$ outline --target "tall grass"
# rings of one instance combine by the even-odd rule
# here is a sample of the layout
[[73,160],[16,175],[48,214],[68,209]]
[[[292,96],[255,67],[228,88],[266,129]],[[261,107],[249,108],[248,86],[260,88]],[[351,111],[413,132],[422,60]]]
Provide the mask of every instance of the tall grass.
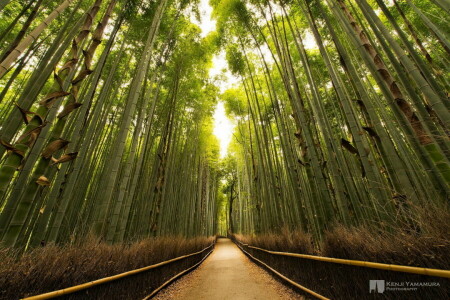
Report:
[[[53,245],[37,248],[19,257],[10,249],[0,249],[0,299],[18,299],[22,297],[39,294],[80,284],[142,267],[201,250],[213,242],[214,238],[199,238],[187,239],[179,237],[171,238],[150,238],[130,244],[124,244],[110,245],[91,238],[76,245],[59,246]],[[115,291],[116,299],[133,299],[143,296],[161,283],[181,270],[198,261],[202,258],[196,256],[191,259],[173,263],[163,267],[159,270],[150,271],[132,280],[135,289],[143,289],[134,291],[131,285],[118,283],[117,290],[125,289],[130,291],[121,296]],[[107,291],[103,288],[98,288],[97,294],[89,299],[101,299]],[[134,281],[145,281],[145,286],[140,287],[139,283]],[[78,298],[83,298],[83,295],[78,295]],[[110,285],[106,289],[112,289]]]
[[[384,230],[375,225],[369,225],[350,228],[337,224],[327,232],[319,247],[315,247],[312,236],[301,231],[291,231],[285,228],[279,232],[257,236],[249,236],[237,235],[233,236],[239,241],[254,246],[275,251],[300,253],[355,260],[450,270],[450,214],[447,208],[426,208],[414,207],[411,211],[411,215],[408,221],[391,230]],[[333,299],[378,299],[377,297],[384,299],[446,299],[450,287],[447,279],[396,272],[357,267],[268,254],[260,251],[247,248],[250,253],[299,283]],[[396,292],[386,293],[377,296],[369,293],[369,283],[370,279],[383,279],[387,281],[440,282],[440,287],[424,288],[409,292]]]

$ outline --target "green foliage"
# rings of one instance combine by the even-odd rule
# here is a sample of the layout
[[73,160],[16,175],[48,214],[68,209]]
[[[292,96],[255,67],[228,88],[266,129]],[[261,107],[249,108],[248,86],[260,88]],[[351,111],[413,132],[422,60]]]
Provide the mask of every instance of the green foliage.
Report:
[[240,116],[246,115],[248,112],[247,100],[245,97],[245,92],[241,89],[227,89],[221,96],[221,98],[224,102],[227,115]]
[[[414,0],[417,9],[403,1],[387,7],[393,18],[379,10],[380,1],[354,1],[328,0],[322,1],[210,0],[217,29],[202,38],[200,26],[191,23],[191,18],[200,18],[199,1],[118,1],[100,43],[92,57],[86,52],[101,39],[93,36],[96,24],[103,18],[108,2],[104,0],[92,24],[80,25],[93,0],[75,2],[43,32],[0,80],[0,131],[3,146],[0,171],[5,189],[0,196],[0,239],[6,240],[4,230],[14,226],[15,247],[35,247],[42,240],[65,243],[75,241],[93,229],[110,243],[158,235],[204,236],[229,230],[251,234],[275,231],[282,228],[299,229],[312,234],[317,245],[325,230],[337,223],[351,226],[375,222],[388,230],[394,222],[414,223],[408,213],[410,203],[443,202],[448,189],[449,171],[447,132],[448,51],[442,38],[448,31],[448,23],[437,5]],[[0,47],[11,46],[31,10],[23,8],[31,2],[19,0],[10,2],[0,13]],[[219,142],[213,134],[213,114],[218,101],[224,102],[227,114],[236,124],[228,158],[219,159]],[[209,78],[213,56],[223,52],[237,85],[222,92],[218,81],[226,77]],[[61,1],[47,1],[27,32],[42,22]],[[55,151],[52,157],[42,157],[42,150],[58,137],[71,142]],[[55,89],[61,92],[45,110],[40,100]],[[72,49],[73,38],[86,35],[84,42]],[[21,225],[10,218],[16,214],[23,216]],[[62,108],[73,110],[64,116],[57,117]],[[432,59],[423,57],[427,51]],[[61,69],[64,76],[56,76]]]
[[238,75],[243,74],[245,67],[245,62],[242,54],[238,49],[237,45],[233,44],[229,44],[226,50],[226,58],[230,69],[233,74]]

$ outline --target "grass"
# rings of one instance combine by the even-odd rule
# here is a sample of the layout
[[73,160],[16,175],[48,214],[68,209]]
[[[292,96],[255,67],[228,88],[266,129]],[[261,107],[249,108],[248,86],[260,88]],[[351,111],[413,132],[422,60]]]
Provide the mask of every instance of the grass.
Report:
[[[171,238],[151,238],[130,244],[124,244],[110,245],[91,238],[77,245],[58,246],[53,245],[37,248],[19,257],[10,249],[0,249],[0,299],[14,299],[43,293],[76,285],[150,265],[201,250],[213,242],[214,238],[197,238],[187,239],[179,237]],[[187,259],[169,264],[161,268],[145,272],[127,279],[88,290],[90,299],[134,299],[145,296],[170,277],[199,261],[206,252]],[[86,292],[80,292],[68,298],[86,298]]]
[[[390,231],[383,230],[375,225],[349,228],[341,225],[336,225],[326,233],[318,248],[314,246],[312,236],[299,231],[291,231],[284,229],[279,232],[255,236],[236,235],[235,238],[241,242],[254,246],[275,251],[300,253],[355,260],[450,270],[450,221],[450,212],[444,208],[436,209],[430,208],[424,209],[416,207],[412,210],[408,222]],[[247,248],[250,253],[297,282],[332,299],[446,299],[449,292],[448,279],[397,272],[385,271],[309,260],[268,254],[260,251]],[[440,287],[419,288],[415,291],[392,291],[377,295],[369,294],[369,280],[382,279],[393,282],[440,282]]]

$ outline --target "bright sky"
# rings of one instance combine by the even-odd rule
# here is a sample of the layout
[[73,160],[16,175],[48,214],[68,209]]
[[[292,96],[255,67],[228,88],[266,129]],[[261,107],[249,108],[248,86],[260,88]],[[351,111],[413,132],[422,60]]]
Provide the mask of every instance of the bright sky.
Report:
[[190,19],[191,22],[199,26],[202,30],[201,35],[203,37],[207,36],[208,33],[215,30],[216,22],[216,21],[211,19],[212,9],[212,8],[209,4],[209,0],[200,0],[200,3],[199,8],[201,20],[200,19],[200,23],[193,14],[191,14]]
[[[213,132],[219,140],[220,144],[220,157],[223,158],[227,155],[228,147],[232,137],[232,133],[235,126],[231,120],[226,115],[223,101],[219,102],[215,109],[214,116],[214,128]],[[238,78],[231,74],[227,67],[227,64],[225,56],[225,51],[221,51],[212,58],[212,67],[209,71],[209,76],[212,78],[217,78],[216,82],[222,93],[240,81]],[[211,19],[212,8],[209,4],[209,0],[200,0],[199,10],[200,14],[200,21],[197,20],[193,14],[191,14],[190,19],[191,22],[199,26],[202,31],[201,36],[205,38],[208,34],[216,29],[216,21]],[[303,42],[306,49],[310,49],[318,47],[311,32],[308,30],[303,38]],[[269,49],[264,44],[261,49],[265,58],[268,63],[273,63]]]
[[[214,128],[213,133],[218,138],[220,145],[220,157],[223,158],[227,155],[228,147],[232,137],[232,133],[235,125],[227,118],[223,102],[219,102],[216,107],[213,117],[214,119]],[[239,81],[227,68],[227,63],[225,57],[225,52],[223,51],[213,57],[212,62],[212,67],[209,71],[209,76],[212,78],[218,76],[221,78],[216,81],[219,87],[221,92],[223,92]],[[212,9],[209,5],[209,0],[201,0],[199,8],[201,20],[199,21],[195,19],[195,16],[191,15],[191,22],[199,26],[202,31],[200,36],[204,37],[208,35],[207,34],[216,29],[216,24],[215,20],[211,20]]]
[[[213,132],[219,140],[220,146],[220,157],[223,158],[227,155],[229,143],[230,143],[235,125],[231,121],[226,115],[224,106],[224,102],[219,102],[215,109],[214,116],[214,130]],[[212,60],[213,66],[209,72],[210,77],[221,76],[221,77],[217,82],[221,92],[223,92],[239,81],[239,79],[231,74],[231,73],[227,68],[227,64],[224,51],[220,51],[219,55],[215,55]]]
[[220,158],[224,158],[227,155],[229,143],[231,142],[232,137],[232,133],[235,126],[231,121],[231,120],[227,118],[225,111],[224,102],[219,102],[215,110],[213,118],[214,118],[214,128],[213,132],[219,140],[220,144]]

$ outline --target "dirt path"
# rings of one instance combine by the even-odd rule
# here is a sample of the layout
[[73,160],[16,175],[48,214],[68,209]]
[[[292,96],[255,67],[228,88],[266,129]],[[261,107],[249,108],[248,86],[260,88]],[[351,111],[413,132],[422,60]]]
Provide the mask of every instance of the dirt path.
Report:
[[248,300],[252,299],[263,300],[265,299],[270,300],[304,299],[291,290],[272,278],[267,272],[256,265],[247,258],[231,240],[227,239],[219,239],[217,243],[214,251],[204,262],[201,266],[191,273],[185,276],[158,294],[154,299],[161,300],[175,299],[178,300]]

